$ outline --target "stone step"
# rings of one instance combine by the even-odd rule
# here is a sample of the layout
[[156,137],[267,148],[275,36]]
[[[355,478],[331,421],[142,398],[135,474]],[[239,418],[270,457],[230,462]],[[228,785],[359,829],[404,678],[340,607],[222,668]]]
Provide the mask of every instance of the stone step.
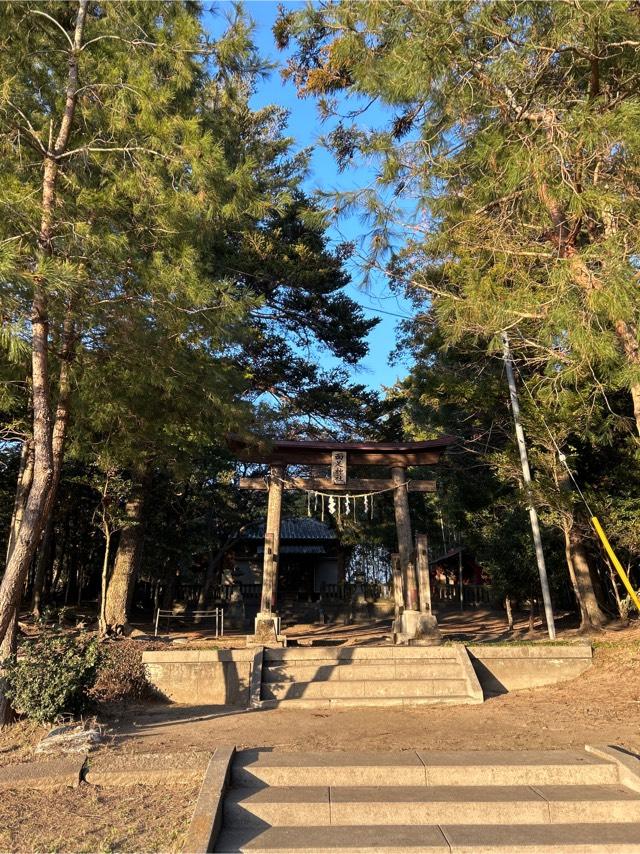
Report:
[[[293,753],[254,750],[238,751],[232,769],[232,780],[235,785],[252,786],[377,786],[383,780],[387,786],[406,786],[527,785],[532,786],[555,785],[597,785],[618,783],[618,770],[615,764],[582,751],[484,751],[450,752],[431,751],[359,752]],[[293,704],[306,701],[289,701]]]
[[380,659],[409,659],[423,662],[428,660],[447,659],[453,662],[459,660],[456,646],[440,646],[406,647],[389,645],[387,646],[365,646],[353,647],[339,646],[268,648],[264,649],[264,661],[267,665],[272,662],[307,661],[311,659],[350,661]]
[[425,766],[427,785],[592,785],[613,784],[619,782],[617,765],[580,750],[526,750],[520,751],[507,750],[503,751],[418,751],[418,756]]
[[372,708],[414,708],[422,706],[433,706],[474,704],[481,701],[467,695],[452,695],[441,697],[379,697],[371,699],[363,698],[330,698],[267,700],[261,701],[261,708],[266,709],[272,709],[281,708],[290,710],[297,709],[331,709],[367,707]]
[[316,825],[380,826],[418,824],[521,824],[595,822],[627,822],[636,821],[640,795],[620,784],[599,786],[454,786],[300,787],[237,788],[230,791],[224,803],[224,819],[227,826],[266,823],[273,826]]
[[436,659],[425,663],[421,661],[385,660],[339,661],[326,659],[309,662],[286,662],[265,666],[263,670],[263,682],[270,683],[300,681],[351,681],[365,679],[376,679],[381,680],[404,679],[462,678],[461,668],[458,662],[445,659]]
[[261,699],[269,700],[320,699],[389,698],[435,698],[457,696],[464,696],[467,692],[467,683],[465,679],[442,678],[441,679],[405,680],[365,680],[262,683]]
[[394,854],[398,852],[429,852],[433,854],[551,854],[637,854],[640,850],[640,823],[604,823],[493,825],[405,825],[357,827],[316,825],[303,827],[289,826],[260,829],[250,825],[240,828],[224,828],[214,849],[218,852],[251,852],[255,854],[275,854],[279,852],[294,852],[298,854],[323,854],[327,852],[348,852],[352,854]]

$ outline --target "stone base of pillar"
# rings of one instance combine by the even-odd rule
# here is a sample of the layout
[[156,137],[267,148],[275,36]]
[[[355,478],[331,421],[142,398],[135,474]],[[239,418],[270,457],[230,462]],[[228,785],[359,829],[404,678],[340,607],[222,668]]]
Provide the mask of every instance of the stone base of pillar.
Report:
[[286,638],[280,634],[280,618],[276,614],[265,612],[259,612],[255,619],[254,635],[247,636],[247,646],[286,646]]
[[443,641],[437,623],[436,617],[432,614],[415,610],[405,609],[393,623],[393,639],[395,644],[426,645],[437,645]]

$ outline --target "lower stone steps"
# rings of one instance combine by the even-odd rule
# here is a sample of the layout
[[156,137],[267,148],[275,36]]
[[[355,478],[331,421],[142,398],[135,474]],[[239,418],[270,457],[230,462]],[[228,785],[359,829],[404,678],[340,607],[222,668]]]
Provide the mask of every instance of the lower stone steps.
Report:
[[221,852],[251,852],[255,854],[274,854],[278,852],[295,852],[299,854],[322,854],[326,852],[348,852],[352,854],[394,854],[398,852],[429,852],[441,854],[542,854],[636,854],[640,851],[640,824],[603,824],[493,825],[487,826],[475,825],[364,827],[334,826],[280,827],[266,828],[256,834],[251,827],[224,829],[215,850]]
[[443,786],[488,785],[496,786],[595,785],[615,784],[619,782],[617,766],[585,751],[412,751],[350,752],[299,752],[293,753],[250,749],[237,752],[231,771],[232,785],[259,788],[267,786],[380,786]]
[[267,823],[272,826],[317,825],[380,826],[414,824],[506,824],[596,822],[629,822],[637,820],[640,795],[619,784],[598,786],[500,786],[370,787],[273,787],[255,790],[241,789],[232,790],[224,804],[224,820],[230,825],[257,824]]
[[640,774],[627,774],[622,783],[619,763],[584,751],[484,751],[460,753],[427,751],[376,753],[287,753],[247,750],[236,753],[222,810],[222,829],[214,849],[219,852],[292,852],[311,854],[322,852],[451,852],[513,854],[640,852]]

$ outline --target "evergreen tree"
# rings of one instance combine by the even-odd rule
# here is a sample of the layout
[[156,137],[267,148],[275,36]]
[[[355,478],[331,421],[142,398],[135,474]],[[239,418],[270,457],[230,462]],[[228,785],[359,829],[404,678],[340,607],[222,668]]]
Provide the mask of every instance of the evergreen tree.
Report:
[[32,356],[27,387],[32,415],[28,437],[33,446],[33,472],[0,590],[0,643],[12,619],[27,571],[52,510],[69,425],[73,362],[80,349],[91,353],[93,337],[113,335],[99,325],[109,306],[116,326],[133,305],[139,317],[144,304],[168,315],[189,310],[216,312],[218,330],[236,321],[242,308],[224,281],[205,281],[193,235],[204,238],[220,218],[229,219],[260,203],[247,171],[234,171],[224,158],[224,148],[199,118],[201,104],[230,96],[245,68],[254,69],[255,57],[243,19],[232,22],[228,33],[213,45],[204,38],[196,5],[172,3],[112,3],[104,5],[81,0],[77,3],[5,3],[0,9],[0,31],[5,44],[0,59],[4,87],[0,96],[0,144],[2,148],[2,217],[3,337],[24,339]]
[[[486,348],[499,348],[499,333],[508,329],[516,352],[546,374],[550,387],[571,383],[598,397],[606,390],[627,389],[631,401],[617,413],[640,429],[640,361],[637,247],[640,198],[635,178],[640,158],[638,74],[640,66],[640,19],[637,8],[621,0],[573,4],[536,2],[437,2],[382,0],[373,4],[356,0],[284,12],[274,31],[282,46],[294,37],[295,51],[287,71],[303,95],[317,95],[324,114],[338,113],[343,95],[354,98],[354,121],[339,121],[328,139],[344,169],[357,158],[369,158],[378,163],[377,187],[346,195],[337,205],[360,204],[373,220],[372,263],[379,263],[379,251],[388,248],[394,224],[411,232],[401,251],[408,265],[408,285],[428,292],[449,343],[472,337]],[[370,131],[358,126],[359,107],[374,99],[387,106],[393,115],[387,127]],[[415,216],[407,223],[408,208],[415,207]]]

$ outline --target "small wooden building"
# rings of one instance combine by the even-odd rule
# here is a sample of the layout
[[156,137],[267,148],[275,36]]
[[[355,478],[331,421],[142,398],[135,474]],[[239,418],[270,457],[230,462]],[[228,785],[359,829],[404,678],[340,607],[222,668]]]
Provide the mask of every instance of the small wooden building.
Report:
[[[307,601],[315,599],[321,594],[327,585],[336,585],[343,580],[343,561],[337,532],[329,525],[315,519],[302,517],[286,517],[281,520],[278,583],[278,594],[280,598]],[[266,522],[259,522],[246,527],[233,555],[233,582],[242,586],[261,585],[263,568]]]

